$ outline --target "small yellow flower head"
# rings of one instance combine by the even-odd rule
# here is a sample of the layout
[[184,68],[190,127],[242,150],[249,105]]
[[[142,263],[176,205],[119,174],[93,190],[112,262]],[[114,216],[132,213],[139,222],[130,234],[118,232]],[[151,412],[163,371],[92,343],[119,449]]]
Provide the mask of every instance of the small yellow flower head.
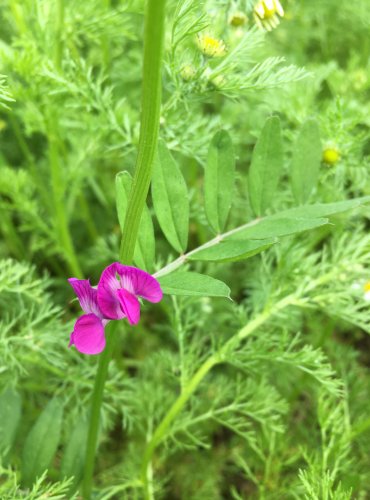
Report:
[[367,301],[370,301],[370,283],[368,280],[363,286],[364,295],[364,299]]
[[188,63],[184,63],[186,64],[183,64],[180,70],[180,74],[183,80],[186,81],[190,81],[194,78],[196,74],[196,70],[194,66]]
[[197,37],[197,44],[199,48],[203,53],[205,55],[209,57],[223,57],[227,51],[225,43],[221,40],[213,37],[207,34],[199,34]]
[[229,18],[229,24],[234,27],[240,27],[245,25],[248,19],[244,12],[240,11],[235,11],[237,12],[232,13]]
[[334,146],[327,146],[323,151],[322,158],[323,162],[330,166],[334,165],[339,161],[340,157],[340,153],[338,149]]
[[284,11],[282,6],[278,0],[260,0],[257,4],[254,9],[254,17],[255,21],[259,28],[270,31],[278,26],[279,22],[279,16],[282,17],[284,16]]

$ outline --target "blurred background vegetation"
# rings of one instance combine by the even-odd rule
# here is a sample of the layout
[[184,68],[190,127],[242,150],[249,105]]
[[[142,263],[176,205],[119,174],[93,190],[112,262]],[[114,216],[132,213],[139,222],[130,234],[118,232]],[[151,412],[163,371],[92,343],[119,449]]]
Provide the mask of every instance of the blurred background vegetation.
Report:
[[[125,328],[110,371],[104,406],[96,481],[98,498],[141,498],[140,463],[145,443],[177,395],[181,382],[192,374],[206,356],[258,312],[303,286],[299,302],[262,326],[228,361],[210,374],[179,418],[174,422],[152,464],[156,499],[365,499],[370,497],[369,340],[370,239],[368,233],[370,210],[365,207],[332,218],[330,225],[286,239],[260,256],[232,265],[197,264],[195,268],[223,279],[231,288],[233,301],[188,298],[166,299],[155,312],[150,309],[135,332]],[[115,203],[114,177],[122,169],[132,172],[138,142],[144,1],[115,0],[68,1],[0,0],[0,139],[0,457],[0,498],[73,498],[81,474],[89,397],[97,360],[66,349],[77,308],[66,280],[69,276],[89,277],[95,284],[103,266],[117,259],[120,234]],[[203,2],[169,0],[160,133],[180,165],[189,187],[191,208],[190,249],[213,237],[206,224],[201,188],[208,147],[214,133],[222,127],[231,133],[237,157],[237,182],[229,228],[253,219],[247,193],[247,177],[253,148],[267,117],[274,114],[280,117],[284,137],[285,173],[272,207],[275,213],[292,205],[288,171],[293,147],[303,122],[312,117],[319,121],[323,153],[318,185],[310,201],[326,203],[370,195],[369,169],[370,147],[370,12],[368,0],[281,1],[285,13],[272,31],[257,26],[254,0],[210,0]],[[26,445],[36,421],[51,399],[54,422],[41,421],[40,427],[55,440],[54,460],[29,472]],[[176,258],[156,223],[157,269]],[[222,55],[206,54],[203,33],[211,37]],[[310,289],[319,276],[329,276],[329,280]],[[33,479],[48,468],[48,472],[32,485]]]

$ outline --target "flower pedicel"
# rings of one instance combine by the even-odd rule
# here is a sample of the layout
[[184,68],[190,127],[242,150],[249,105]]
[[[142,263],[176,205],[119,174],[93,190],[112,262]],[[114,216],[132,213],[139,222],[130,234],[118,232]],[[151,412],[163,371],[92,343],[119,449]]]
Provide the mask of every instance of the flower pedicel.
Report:
[[108,266],[102,273],[97,288],[93,288],[88,280],[80,280],[72,277],[68,280],[77,296],[84,314],[78,318],[71,334],[69,346],[74,345],[78,351],[89,355],[100,354],[104,349],[106,344],[104,330],[105,325],[111,320],[127,319],[132,326],[140,321],[140,306],[139,297],[154,303],[159,302],[163,295],[159,282],[152,276],[144,271],[134,267],[121,265],[118,261]]

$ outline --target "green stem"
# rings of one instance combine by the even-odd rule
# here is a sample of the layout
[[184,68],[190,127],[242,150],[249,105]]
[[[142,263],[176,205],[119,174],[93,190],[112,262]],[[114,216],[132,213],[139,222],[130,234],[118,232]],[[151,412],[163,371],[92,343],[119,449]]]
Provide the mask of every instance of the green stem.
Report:
[[145,451],[142,466],[142,480],[144,487],[144,496],[146,500],[151,500],[152,496],[151,492],[152,488],[150,481],[149,467],[155,450],[164,438],[170,425],[183,408],[204,378],[213,367],[218,364],[223,362],[228,352],[236,347],[243,340],[250,335],[259,327],[279,311],[295,302],[295,295],[289,295],[276,304],[273,308],[264,311],[247,325],[236,333],[218,352],[210,356],[200,367],[190,380],[187,386],[173,404],[154,432],[152,438],[149,442]]
[[[142,87],[141,120],[140,138],[132,188],[130,192],[120,251],[120,260],[129,266],[132,262],[141,216],[149,188],[152,172],[152,166],[158,137],[161,96],[161,74],[164,32],[164,26],[165,0],[148,0],[146,14],[144,40],[143,81]],[[83,498],[86,500],[90,499],[92,488],[92,479],[97,443],[98,427],[104,387],[107,374],[107,369],[113,350],[114,332],[110,332],[107,336],[107,345],[100,357],[92,399],[92,405],[89,428],[83,487]]]
[[100,419],[100,413],[103,397],[104,388],[110,360],[112,356],[116,342],[117,336],[117,323],[111,322],[106,328],[106,346],[102,355],[100,355],[98,369],[95,380],[94,388],[92,396],[92,400],[87,443],[85,464],[82,490],[84,499],[90,499],[92,490],[93,475],[95,459],[96,446],[98,435]]
[[147,6],[144,47],[143,76],[142,92],[141,125],[138,152],[133,181],[128,202],[128,207],[122,237],[120,252],[120,260],[125,263],[131,262],[133,256],[140,222],[150,184],[152,172],[152,166],[158,138],[161,97],[161,73],[164,31],[164,18],[165,0],[149,0]]
[[62,57],[63,49],[63,38],[62,40],[64,25],[64,0],[57,0],[56,5],[56,17],[55,38],[54,61],[55,65],[58,70],[62,69],[61,68]]
[[82,272],[78,262],[68,224],[66,212],[64,196],[65,192],[62,167],[60,161],[58,145],[58,138],[56,126],[56,119],[54,115],[47,123],[49,134],[48,138],[49,142],[49,160],[50,166],[55,218],[55,225],[60,246],[63,248],[71,273],[76,277],[82,277]]

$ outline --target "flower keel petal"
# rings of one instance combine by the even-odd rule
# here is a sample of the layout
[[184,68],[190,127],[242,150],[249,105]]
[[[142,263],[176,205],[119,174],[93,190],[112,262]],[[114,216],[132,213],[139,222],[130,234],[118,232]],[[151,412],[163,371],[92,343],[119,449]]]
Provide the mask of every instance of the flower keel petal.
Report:
[[131,325],[134,325],[138,323],[140,319],[140,305],[139,301],[136,296],[124,289],[119,289],[117,293],[121,307]]
[[117,278],[117,263],[113,263],[104,270],[100,278],[97,289],[97,299],[99,307],[105,318],[118,320],[126,317],[121,308],[119,300],[118,301],[117,291],[120,287],[120,283]]

